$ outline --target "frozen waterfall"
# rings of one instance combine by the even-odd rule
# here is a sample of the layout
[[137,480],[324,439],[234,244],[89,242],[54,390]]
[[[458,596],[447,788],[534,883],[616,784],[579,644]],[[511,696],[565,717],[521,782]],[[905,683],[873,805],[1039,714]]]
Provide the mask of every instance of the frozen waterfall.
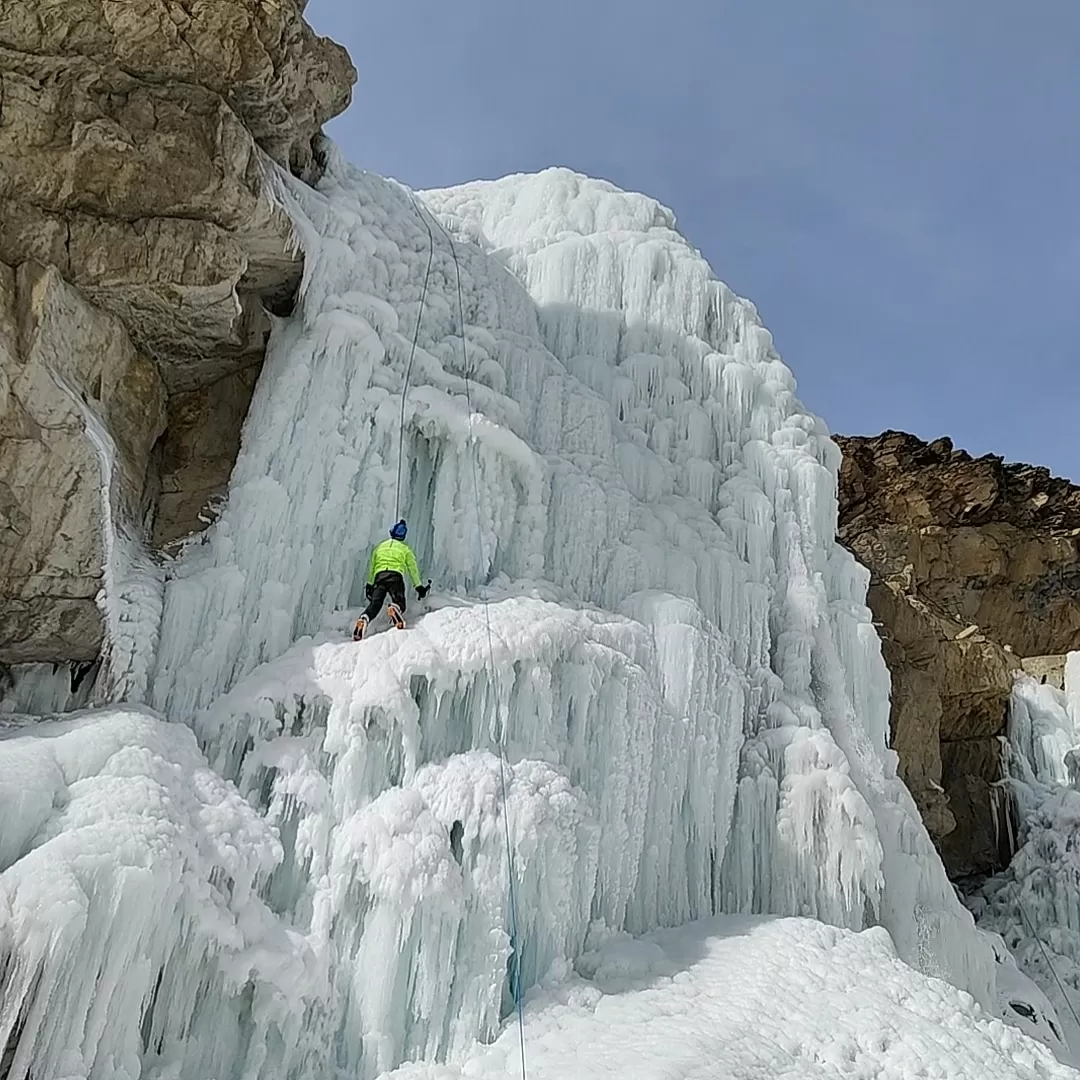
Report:
[[1070,1044],[1080,1051],[1080,864],[1076,859],[1080,844],[1080,653],[1073,652],[1066,658],[1063,690],[1023,674],[1016,679],[1010,704],[1008,751],[1009,782],[1019,847],[1007,871],[983,882],[968,900],[983,929],[1000,935],[1016,957],[1020,967],[1044,991]]
[[[329,171],[316,192],[281,174],[274,180],[307,257],[298,310],[275,327],[221,518],[169,567],[154,666],[117,684],[149,687],[144,701],[11,732],[0,743],[0,1072],[15,1080],[371,1078],[408,1060],[456,1060],[496,1034],[510,1007],[508,972],[515,963],[530,987],[582,956],[588,934],[642,933],[721,913],[803,915],[850,929],[883,925],[908,963],[993,1003],[994,951],[955,896],[887,747],[889,679],[865,602],[867,575],[835,541],[837,448],[805,410],[753,307],[721,284],[656,201],[560,170],[423,194],[419,209],[402,186],[350,167],[329,147]],[[351,643],[368,552],[394,519],[403,379],[418,318],[418,347],[405,400],[402,512],[433,595],[409,612],[410,629]],[[504,825],[511,838],[519,909],[518,940],[511,941]],[[459,326],[455,265],[445,228],[457,241],[465,318]],[[431,215],[435,256],[420,318],[430,235],[421,214]],[[505,806],[498,781],[501,744],[509,764]],[[139,653],[117,641],[112,661]]]

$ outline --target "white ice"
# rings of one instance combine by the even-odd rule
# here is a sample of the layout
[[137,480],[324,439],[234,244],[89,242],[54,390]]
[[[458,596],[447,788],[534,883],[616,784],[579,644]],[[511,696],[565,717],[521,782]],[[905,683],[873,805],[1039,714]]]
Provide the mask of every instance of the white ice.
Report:
[[[83,420],[84,432],[95,453],[99,470],[100,524],[104,555],[101,586],[95,600],[103,616],[103,642],[98,673],[89,694],[96,701],[144,702],[155,653],[162,610],[164,582],[160,567],[148,551],[145,541],[145,522],[138,520],[140,510],[121,496],[116,475],[116,447],[111,434],[88,400],[62,372],[50,366],[48,374],[69,399]],[[31,675],[30,679],[41,686],[40,678]]]
[[[1076,1077],[1077,1073],[1013,1028],[981,1012],[968,995],[939,980],[926,979],[898,960],[889,935],[878,927],[857,934],[808,920],[721,917],[639,939],[600,935],[572,972],[557,969],[532,995],[526,1011],[526,1075],[537,1080],[575,1080],[579,1077],[646,1080],[703,1080],[720,1077],[747,1080],[1027,1080]],[[512,1023],[492,1046],[478,1047],[459,1066],[407,1065],[392,1073],[388,1080],[497,1080],[521,1075],[519,1035]]]
[[1011,700],[1008,748],[1009,788],[1013,798],[1018,849],[1006,872],[987,879],[967,900],[983,929],[998,934],[1011,949],[1021,971],[1037,984],[1056,1011],[1057,1022],[1074,1051],[1080,1052],[1080,864],[1080,711],[1080,652],[1068,655],[1064,693],[1027,675],[1017,676]]
[[23,663],[0,669],[0,723],[5,717],[20,716],[40,716],[70,712],[83,708],[90,704],[100,664],[95,661],[82,663]]
[[254,1003],[287,1028],[289,1001],[260,994],[270,968],[276,987],[304,977],[305,949],[255,894],[253,887],[280,859],[280,840],[232,786],[209,770],[190,730],[135,709],[118,709],[8,732],[0,742],[0,948],[0,1042],[5,1076],[134,1078],[150,1074],[164,1077],[186,1043],[184,1077],[211,1077],[233,1059]]
[[[598,933],[648,932],[723,913],[801,915],[854,930],[880,925],[903,960],[998,1008],[994,948],[958,901],[888,750],[888,676],[865,601],[867,575],[835,541],[837,448],[803,406],[753,307],[722,286],[656,201],[560,170],[423,195],[420,210],[403,187],[347,166],[333,150],[318,193],[277,174],[278,195],[295,220],[307,261],[298,311],[275,327],[222,514],[170,567],[153,670],[129,633],[113,641],[115,685],[168,720],[131,710],[73,718],[61,737],[95,763],[108,725],[136,724],[122,785],[103,764],[72,780],[54,760],[60,738],[22,733],[0,743],[3,800],[21,822],[1,845],[0,896],[16,896],[39,880],[79,878],[82,822],[101,838],[90,897],[0,930],[0,1044],[16,1055],[12,1079],[63,1075],[124,1080],[370,1078],[407,1060],[460,1062],[505,1022],[514,970],[529,988],[581,957]],[[400,512],[434,594],[409,612],[410,629],[351,643],[369,550]],[[403,387],[429,253],[429,225],[435,249],[409,388]],[[96,987],[120,985],[124,1007],[102,1009]],[[157,880],[154,821],[171,840]],[[450,235],[456,237],[465,327],[462,335]],[[102,791],[73,819],[77,784]],[[507,841],[518,899],[513,935]],[[151,880],[135,888],[127,852]],[[140,798],[154,811],[146,828],[137,821]]]

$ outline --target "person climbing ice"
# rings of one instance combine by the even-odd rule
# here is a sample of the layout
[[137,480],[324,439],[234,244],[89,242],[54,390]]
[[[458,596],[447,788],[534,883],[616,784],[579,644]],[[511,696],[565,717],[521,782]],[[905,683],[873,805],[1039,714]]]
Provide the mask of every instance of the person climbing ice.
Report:
[[406,628],[403,614],[406,608],[405,574],[409,574],[419,599],[424,599],[430,590],[431,582],[421,586],[421,578],[413,551],[405,541],[407,526],[405,520],[400,520],[390,530],[390,538],[377,545],[372,551],[365,593],[369,603],[355,625],[353,637],[357,642],[362,639],[367,627],[380,612],[388,594],[391,601],[387,609],[388,616],[398,630]]

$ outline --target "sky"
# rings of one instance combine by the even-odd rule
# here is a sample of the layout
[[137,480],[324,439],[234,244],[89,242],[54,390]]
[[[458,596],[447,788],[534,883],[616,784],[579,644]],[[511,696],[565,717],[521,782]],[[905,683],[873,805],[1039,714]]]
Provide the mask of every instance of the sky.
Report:
[[407,3],[310,0],[305,15],[315,29],[347,46],[359,74],[351,108],[326,128],[352,162],[421,189],[561,165],[649,194],[676,212],[679,229],[707,258],[717,276],[755,305],[799,384],[800,398],[837,433],[870,434],[893,427],[930,439],[946,434],[960,448],[1040,465],[1080,483],[1080,12],[1077,0],[892,0],[543,0],[411,0]]

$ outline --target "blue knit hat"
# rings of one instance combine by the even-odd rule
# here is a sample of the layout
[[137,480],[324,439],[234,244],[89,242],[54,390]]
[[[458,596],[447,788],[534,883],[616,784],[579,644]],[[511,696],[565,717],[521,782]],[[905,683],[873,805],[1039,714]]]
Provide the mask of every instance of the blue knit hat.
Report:
[[399,521],[391,528],[390,533],[391,538],[401,541],[405,539],[407,532],[406,522],[403,519]]

